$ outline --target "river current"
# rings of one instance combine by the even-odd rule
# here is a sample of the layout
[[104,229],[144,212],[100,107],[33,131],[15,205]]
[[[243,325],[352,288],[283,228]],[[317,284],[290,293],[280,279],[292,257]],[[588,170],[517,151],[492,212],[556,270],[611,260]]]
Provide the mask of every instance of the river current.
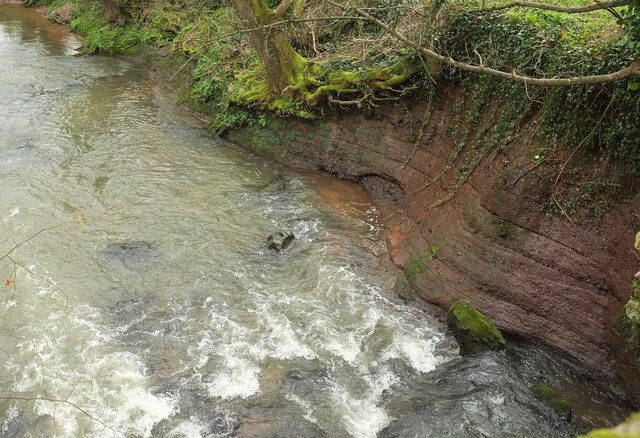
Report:
[[[175,106],[139,65],[120,58],[72,56],[80,42],[60,27],[48,24],[36,11],[0,3],[0,257],[0,329],[0,437],[122,437],[570,437],[589,426],[612,424],[625,414],[605,397],[595,382],[581,381],[573,365],[540,349],[515,344],[505,351],[462,358],[439,316],[398,302],[391,291],[395,274],[388,264],[381,213],[358,186],[319,175],[282,169],[214,137],[191,114]],[[565,422],[532,395],[531,383],[542,380],[564,387],[576,406],[573,423]],[[267,248],[266,237],[281,230],[297,237],[281,254]]]

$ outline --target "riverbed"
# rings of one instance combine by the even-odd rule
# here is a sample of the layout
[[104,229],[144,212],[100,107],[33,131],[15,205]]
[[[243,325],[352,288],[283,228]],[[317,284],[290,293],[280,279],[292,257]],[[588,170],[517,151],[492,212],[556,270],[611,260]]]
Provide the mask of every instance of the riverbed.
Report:
[[[384,212],[371,202],[360,186],[322,175],[279,167],[215,137],[190,113],[176,105],[136,62],[119,58],[75,56],[80,41],[33,10],[0,1],[0,257],[0,333],[0,436],[126,437],[570,437],[590,427],[615,424],[627,413],[598,382],[581,377],[579,367],[541,348],[514,343],[505,351],[462,358],[438,311],[427,312],[400,302],[392,292],[396,273],[386,254]],[[574,405],[574,422],[564,421],[532,394],[531,385],[542,380],[563,388]],[[280,252],[267,248],[267,237],[278,232],[294,234],[292,246]]]

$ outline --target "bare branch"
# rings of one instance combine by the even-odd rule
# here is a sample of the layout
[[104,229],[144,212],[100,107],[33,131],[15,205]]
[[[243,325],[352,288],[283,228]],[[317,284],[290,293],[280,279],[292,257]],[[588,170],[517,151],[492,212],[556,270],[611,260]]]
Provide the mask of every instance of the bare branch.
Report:
[[361,17],[348,15],[344,16],[332,16],[308,18],[286,19],[257,27],[242,29],[216,37],[216,40],[222,40],[236,35],[253,32],[259,30],[288,25],[292,23],[301,23],[325,21],[332,21],[345,20],[350,21],[354,20],[365,21],[369,21],[368,19]]
[[293,2],[293,0],[283,0],[276,8],[276,9],[272,11],[272,15],[273,19],[277,20],[281,18],[285,13],[289,7]]
[[41,229],[29,237],[17,244],[12,248],[4,255],[0,257],[0,260],[2,260],[9,257],[17,248],[30,241],[42,233],[59,227],[64,224],[64,222],[52,226]]
[[606,9],[628,5],[631,0],[613,0],[601,2],[595,2],[587,5],[575,6],[567,6],[551,4],[526,0],[518,0],[506,3],[494,5],[473,10],[472,12],[487,12],[507,9],[515,7],[527,7],[539,9],[566,13],[571,14],[588,12],[597,10]]
[[30,397],[16,396],[12,395],[10,396],[0,396],[0,400],[10,400],[33,401],[46,401],[54,403],[60,403],[68,405],[76,409],[89,418],[94,421],[102,425],[106,429],[108,429],[115,433],[117,430],[112,427],[108,425],[98,418],[91,415],[85,410],[76,404],[67,400],[44,397],[37,397],[39,396]]
[[69,303],[69,297],[65,290],[60,286],[56,283],[50,279],[33,271],[26,266],[9,255],[5,256],[6,257],[13,262],[15,268],[15,265],[19,266],[27,272],[32,275],[43,280],[52,286],[56,288],[64,295],[66,303],[65,306],[65,311],[68,307]]

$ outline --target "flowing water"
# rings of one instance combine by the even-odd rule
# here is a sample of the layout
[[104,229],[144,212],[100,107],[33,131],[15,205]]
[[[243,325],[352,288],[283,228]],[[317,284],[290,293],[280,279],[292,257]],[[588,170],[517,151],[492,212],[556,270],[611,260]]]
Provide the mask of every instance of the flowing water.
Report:
[[[0,2],[0,257],[0,276],[0,436],[131,437],[570,437],[581,427],[616,422],[625,412],[598,395],[599,387],[580,382],[572,365],[536,348],[515,345],[506,351],[463,358],[438,317],[395,302],[390,291],[395,273],[387,266],[380,213],[357,186],[316,175],[280,169],[210,135],[197,120],[171,103],[138,65],[122,59],[70,56],[80,42],[33,11]],[[540,378],[565,387],[575,401],[577,422],[565,423],[531,394],[530,385]],[[280,254],[266,248],[266,237],[281,230],[297,236],[290,248]]]

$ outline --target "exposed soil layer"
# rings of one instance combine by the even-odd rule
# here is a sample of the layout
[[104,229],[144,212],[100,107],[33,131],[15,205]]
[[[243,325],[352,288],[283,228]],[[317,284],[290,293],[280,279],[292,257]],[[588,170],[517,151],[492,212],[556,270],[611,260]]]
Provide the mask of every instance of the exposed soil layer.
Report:
[[[516,139],[506,138],[497,151],[481,160],[457,190],[452,190],[462,158],[449,162],[455,138],[451,128],[457,88],[440,89],[437,101],[441,103],[432,111],[427,124],[422,127],[427,103],[420,99],[379,107],[375,113],[342,111],[329,115],[324,122],[272,121],[268,127],[248,127],[228,133],[228,137],[254,151],[291,165],[326,171],[343,178],[361,181],[374,199],[388,200],[404,210],[392,223],[387,239],[393,262],[404,270],[409,284],[420,297],[446,308],[461,299],[469,300],[502,330],[548,345],[582,362],[597,374],[624,376],[627,388],[638,394],[638,369],[624,350],[624,341],[614,330],[613,318],[629,298],[631,280],[639,264],[632,250],[634,239],[633,215],[640,203],[637,197],[630,202],[614,202],[611,211],[584,224],[573,224],[561,214],[548,215],[548,207],[554,193],[561,193],[572,188],[554,181],[560,166],[536,165],[531,152],[536,130],[536,116],[525,123]],[[569,157],[573,148],[568,148],[564,157]]]

